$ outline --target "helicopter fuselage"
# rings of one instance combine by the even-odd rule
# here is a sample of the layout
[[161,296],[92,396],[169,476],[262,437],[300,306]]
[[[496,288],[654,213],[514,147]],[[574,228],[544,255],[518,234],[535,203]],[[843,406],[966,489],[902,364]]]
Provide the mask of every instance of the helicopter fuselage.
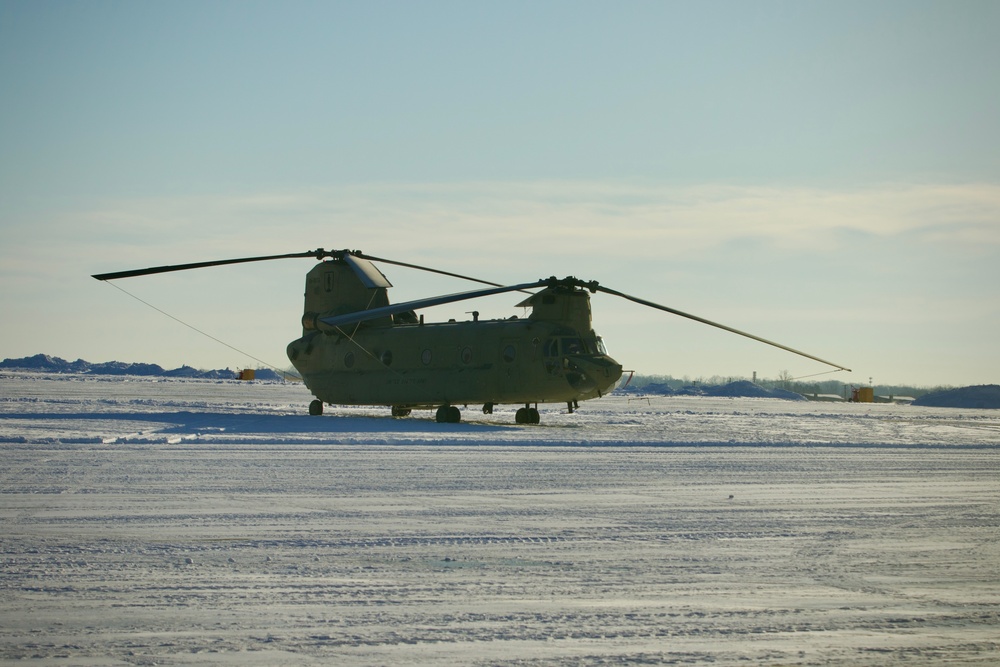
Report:
[[313,394],[325,404],[390,405],[399,408],[431,408],[443,405],[492,404],[571,403],[599,397],[610,390],[621,377],[622,367],[606,353],[602,341],[592,330],[580,331],[559,323],[516,318],[423,324],[418,322],[331,332],[313,331],[288,345],[288,356]]

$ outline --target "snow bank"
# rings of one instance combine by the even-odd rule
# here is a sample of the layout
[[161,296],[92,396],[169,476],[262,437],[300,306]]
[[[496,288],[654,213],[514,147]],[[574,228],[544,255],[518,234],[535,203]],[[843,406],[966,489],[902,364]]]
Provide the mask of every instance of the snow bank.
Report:
[[1000,385],[993,384],[966,387],[927,394],[913,401],[913,405],[918,406],[981,409],[1000,409]]
[[[118,376],[163,377],[220,379],[234,379],[237,373],[229,369],[200,370],[186,365],[168,371],[157,364],[143,363],[131,363],[116,361],[93,363],[80,359],[70,362],[61,358],[43,354],[39,354],[28,357],[18,358],[8,358],[0,361],[0,369],[49,373],[59,373]],[[282,379],[277,372],[267,369],[257,369],[256,380],[273,381]]]

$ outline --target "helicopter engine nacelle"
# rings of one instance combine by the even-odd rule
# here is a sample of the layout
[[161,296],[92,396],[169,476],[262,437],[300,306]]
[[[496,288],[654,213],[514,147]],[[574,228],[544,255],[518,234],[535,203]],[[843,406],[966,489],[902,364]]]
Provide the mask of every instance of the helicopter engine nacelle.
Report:
[[[319,313],[313,312],[305,312],[301,318],[301,322],[303,330],[303,335],[314,332],[320,332],[330,334],[337,334],[344,333],[343,328],[329,325],[322,321],[324,317],[327,318],[354,312],[359,309],[336,309],[336,310]],[[368,326],[372,326],[372,324],[387,323],[388,318],[380,318],[377,320],[370,320],[360,324]],[[349,328],[353,329],[360,325],[354,324]]]

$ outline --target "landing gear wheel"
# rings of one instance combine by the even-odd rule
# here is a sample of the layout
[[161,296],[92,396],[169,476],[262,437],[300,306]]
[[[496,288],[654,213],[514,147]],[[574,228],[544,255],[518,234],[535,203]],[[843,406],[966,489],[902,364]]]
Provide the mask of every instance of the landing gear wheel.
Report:
[[317,399],[312,401],[309,405],[309,414],[313,416],[318,416],[323,414],[323,402]]
[[540,424],[540,415],[537,409],[528,407],[518,408],[515,414],[515,422],[518,424]]
[[397,406],[391,406],[391,413],[392,417],[406,417],[411,413],[411,409],[409,408]]
[[439,423],[459,423],[461,420],[461,414],[459,409],[454,406],[440,406],[436,413],[436,421]]

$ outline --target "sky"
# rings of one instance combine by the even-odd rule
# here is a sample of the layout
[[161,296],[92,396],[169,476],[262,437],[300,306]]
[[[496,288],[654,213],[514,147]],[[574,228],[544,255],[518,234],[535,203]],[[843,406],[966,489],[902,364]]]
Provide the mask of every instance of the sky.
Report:
[[[284,346],[299,335],[303,282],[310,260],[287,260],[101,283],[94,272],[341,247],[508,284],[569,274],[768,338],[853,369],[816,379],[928,386],[1000,383],[1000,3],[991,1],[771,2],[234,2],[0,2],[0,358],[37,355],[206,367],[288,366]],[[594,327],[626,370],[679,377],[803,377],[831,370],[822,364],[610,296],[594,296]],[[393,302],[468,289],[474,285],[385,265]],[[516,295],[427,309],[427,320],[522,314]]]

